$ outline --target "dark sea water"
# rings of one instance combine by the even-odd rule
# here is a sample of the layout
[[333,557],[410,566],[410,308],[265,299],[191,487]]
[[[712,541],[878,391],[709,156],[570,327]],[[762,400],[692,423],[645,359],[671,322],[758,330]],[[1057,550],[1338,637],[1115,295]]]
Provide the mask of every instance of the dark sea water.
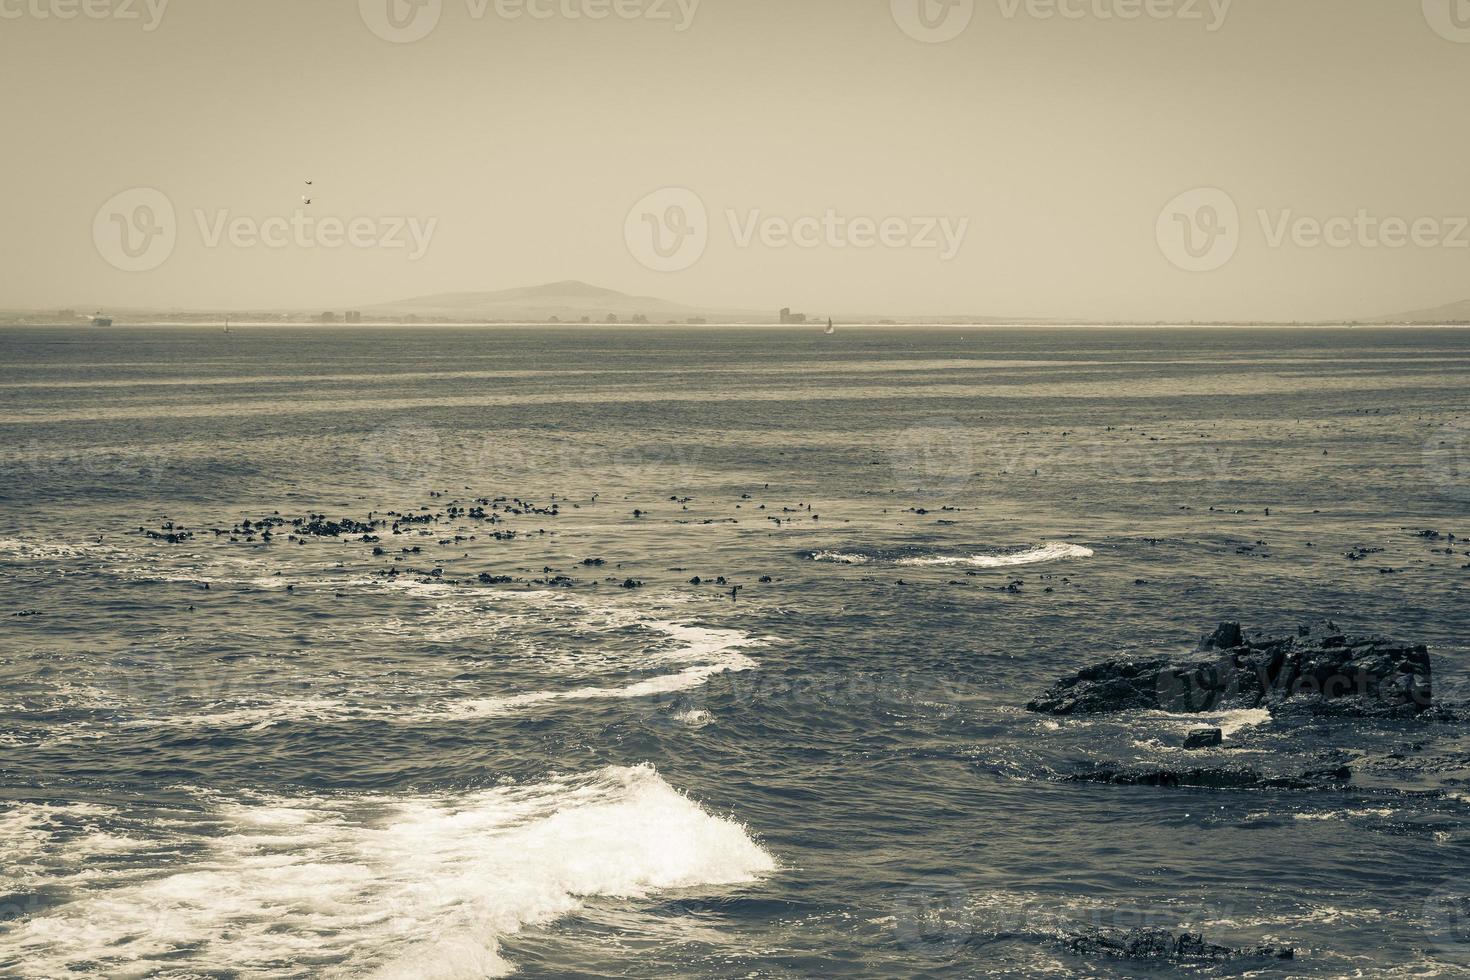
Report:
[[[848,329],[316,329],[4,329],[0,343],[0,975],[26,977],[930,976],[1144,976],[1150,967],[1072,953],[1059,938],[1088,927],[1189,929],[1225,945],[1294,945],[1296,960],[1185,967],[1192,976],[1470,976],[1470,736],[1462,724],[1345,720],[1281,728],[1262,711],[1216,715],[1227,742],[1183,762],[1182,737],[1200,719],[1154,714],[1065,720],[1026,713],[1023,705],[1060,675],[1121,652],[1184,655],[1218,620],[1283,631],[1315,618],[1431,645],[1440,698],[1470,691],[1470,541],[1470,490],[1470,333],[1463,331]],[[1303,768],[1332,753],[1361,761],[1347,790],[1200,790],[1063,783],[1094,764]]]

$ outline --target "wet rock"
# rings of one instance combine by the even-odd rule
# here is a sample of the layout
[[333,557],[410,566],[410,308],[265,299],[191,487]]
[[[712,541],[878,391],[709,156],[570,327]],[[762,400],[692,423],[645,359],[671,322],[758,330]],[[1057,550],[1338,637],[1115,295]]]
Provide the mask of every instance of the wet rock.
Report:
[[1128,710],[1150,710],[1159,708],[1158,686],[1160,676],[1171,666],[1165,658],[1142,661],[1108,661],[1085,668],[1070,677],[1060,680],[1047,692],[1029,703],[1027,707],[1029,711],[1059,715],[1104,713]]
[[1400,718],[1416,716],[1432,706],[1432,671],[1428,648],[1375,637],[1350,637],[1328,620],[1283,637],[1243,636],[1237,624],[1225,623],[1201,640],[1200,650],[1213,656],[1181,663],[1164,658],[1141,660],[1113,660],[1091,666],[1060,680],[1026,706],[1033,712],[1063,715],[1145,710],[1192,713],[1225,709],[1267,707],[1282,717],[1312,716]]
[[1344,765],[1333,768],[1303,772],[1299,774],[1271,774],[1247,769],[1225,768],[1138,769],[1104,767],[1064,777],[1066,782],[1082,782],[1121,786],[1218,789],[1269,789],[1306,790],[1339,789],[1352,779],[1351,770]]
[[297,534],[324,537],[338,537],[345,534],[353,534],[370,535],[375,528],[375,524],[359,522],[351,519],[344,519],[340,521],[333,521],[317,516],[308,521],[298,519],[292,522]]
[[1194,750],[1219,746],[1223,743],[1223,731],[1218,728],[1203,728],[1190,731],[1187,735],[1183,747],[1187,750]]
[[1137,962],[1164,965],[1176,965],[1256,959],[1286,960],[1295,958],[1293,948],[1263,946],[1244,948],[1233,948],[1210,943],[1202,935],[1193,933],[1175,933],[1159,929],[1104,930],[1092,929],[1064,938],[1062,944],[1073,953],[1090,956],[1100,955]]
[[1212,633],[1208,634],[1202,638],[1197,649],[1201,651],[1214,650],[1230,650],[1242,645],[1244,640],[1240,624],[1232,622],[1220,623]]
[[159,532],[148,530],[144,531],[145,536],[153,540],[174,544],[185,542],[194,536],[192,531],[181,530],[166,530]]

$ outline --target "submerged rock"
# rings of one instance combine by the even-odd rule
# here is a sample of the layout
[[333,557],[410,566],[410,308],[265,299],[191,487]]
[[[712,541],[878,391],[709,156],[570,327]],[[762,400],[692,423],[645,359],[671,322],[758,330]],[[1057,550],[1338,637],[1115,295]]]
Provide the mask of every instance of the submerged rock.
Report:
[[1186,737],[1183,747],[1188,750],[1216,747],[1223,743],[1223,731],[1218,728],[1203,728],[1190,731]]
[[1261,946],[1246,948],[1233,948],[1210,943],[1200,934],[1186,932],[1177,934],[1158,929],[1101,930],[1094,929],[1063,938],[1062,944],[1072,952],[1084,955],[1099,955],[1145,963],[1173,965],[1206,962],[1219,962],[1249,959],[1294,959],[1293,948]]
[[1432,706],[1431,661],[1426,647],[1371,637],[1349,637],[1328,620],[1283,637],[1244,636],[1236,623],[1224,623],[1202,639],[1198,651],[1212,656],[1180,663],[1166,658],[1105,661],[1062,679],[1026,706],[1030,711],[1060,715],[1106,713],[1133,710],[1158,710],[1176,713],[1194,713],[1224,709],[1269,707],[1274,714],[1368,717],[1414,717]]

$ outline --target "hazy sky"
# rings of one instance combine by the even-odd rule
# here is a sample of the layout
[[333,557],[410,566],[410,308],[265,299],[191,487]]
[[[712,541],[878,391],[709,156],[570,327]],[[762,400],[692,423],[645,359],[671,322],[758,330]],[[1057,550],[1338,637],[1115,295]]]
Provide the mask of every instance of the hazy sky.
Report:
[[[1376,315],[1470,298],[1470,171],[1464,100],[1470,84],[1470,0],[1234,0],[972,0],[487,0],[173,0],[0,0],[1,307],[348,308],[433,292],[507,288],[569,278],[704,306],[927,314],[1050,315],[1107,318],[1322,318]],[[634,203],[667,186],[691,190],[705,211],[706,250],[689,267],[665,273],[628,237]],[[162,264],[133,272],[110,234],[151,249],[162,216],[139,210],[138,186],[161,191],[176,217]],[[1171,199],[1194,188],[1219,188],[1238,209],[1238,222],[1197,194],[1159,218]],[[795,227],[809,247],[782,243],[780,224],[741,242],[754,213]],[[1332,248],[1291,224],[1297,218],[1338,219]],[[329,220],[357,223],[357,244],[337,244]],[[680,226],[667,197],[653,198],[651,219]],[[1378,221],[1399,218],[1416,233],[1394,235],[1383,245]],[[966,28],[945,43],[926,42],[921,12],[940,33]],[[1187,228],[1199,250],[1192,257],[1167,241]],[[887,241],[860,245],[887,218]],[[964,236],[946,246],[937,218]],[[279,246],[249,240],[261,226]],[[286,229],[298,210],[314,223]]]

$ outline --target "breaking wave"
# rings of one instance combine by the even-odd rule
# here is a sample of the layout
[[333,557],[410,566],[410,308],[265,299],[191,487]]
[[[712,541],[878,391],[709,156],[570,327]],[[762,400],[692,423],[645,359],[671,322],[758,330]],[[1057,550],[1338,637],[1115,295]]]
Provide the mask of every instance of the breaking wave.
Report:
[[[47,890],[60,889],[63,898],[0,930],[0,972],[24,978],[68,974],[79,962],[108,975],[139,976],[178,971],[194,975],[350,976],[463,978],[506,975],[514,969],[499,951],[501,938],[572,913],[588,898],[642,899],[660,890],[730,885],[751,881],[775,868],[774,859],[735,822],[712,815],[665,782],[651,766],[610,768],[524,787],[508,786],[455,795],[266,798],[214,803],[203,813],[179,810],[141,822],[152,841],[95,830],[109,816],[92,807],[69,820],[94,825],[90,840],[124,852],[114,860],[98,859],[98,847],[74,853],[65,808],[33,806],[0,814],[0,835],[7,850],[53,866]],[[162,874],[127,866],[126,850],[176,846],[182,857]]]
[[965,556],[914,556],[901,558],[883,559],[870,554],[821,551],[812,554],[811,559],[815,561],[856,565],[884,561],[903,567],[928,567],[965,566],[979,568],[1000,568],[1027,565],[1060,560],[1092,557],[1095,553],[1092,549],[1079,545],[1061,542],[1049,542],[1032,548],[999,554],[980,554]]

